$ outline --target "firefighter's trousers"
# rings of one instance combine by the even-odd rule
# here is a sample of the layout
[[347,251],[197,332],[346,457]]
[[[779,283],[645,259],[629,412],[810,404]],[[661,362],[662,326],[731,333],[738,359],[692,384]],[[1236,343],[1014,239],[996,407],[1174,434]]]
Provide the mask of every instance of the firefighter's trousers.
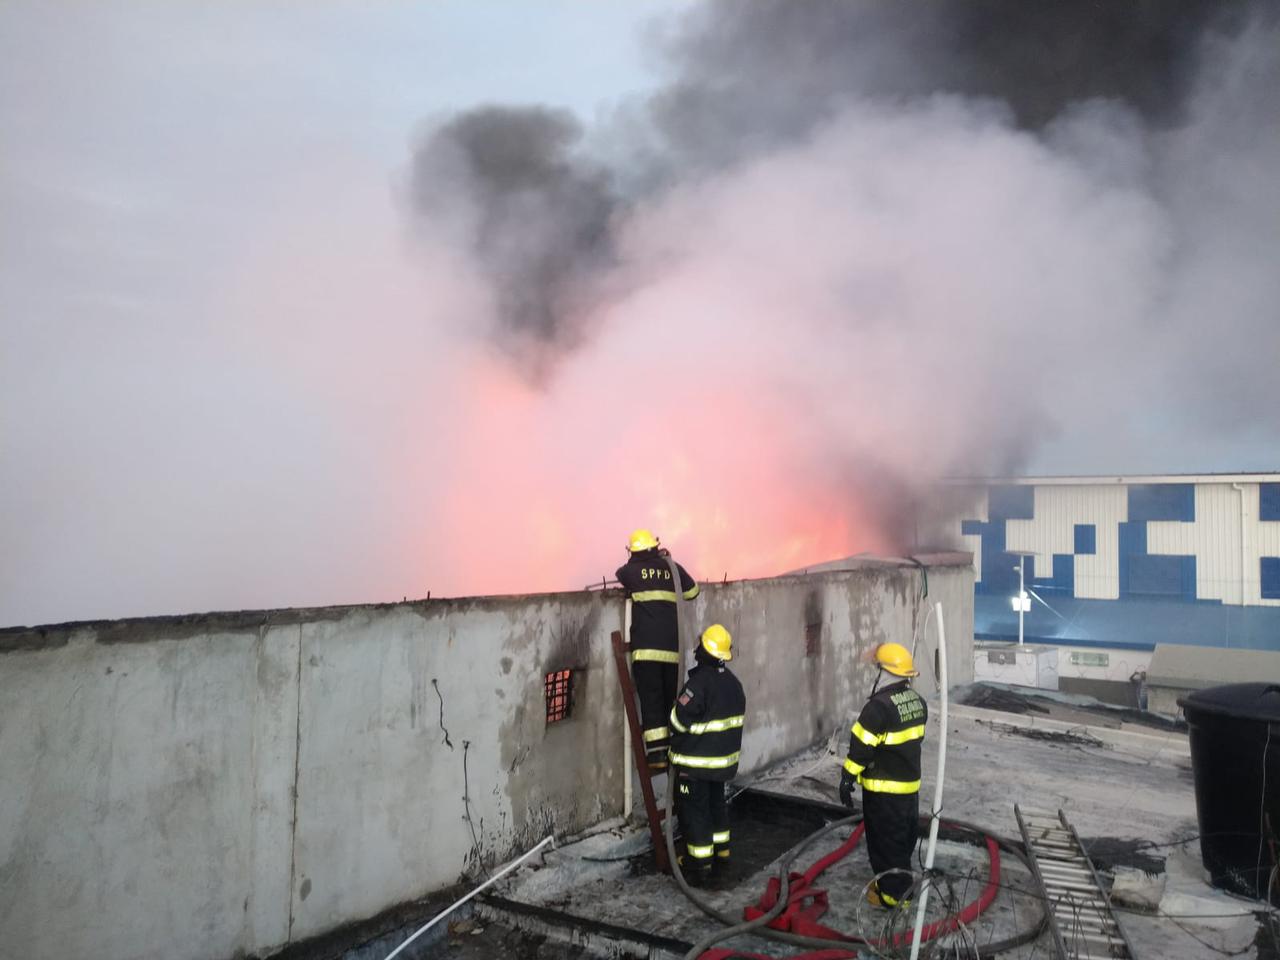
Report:
[[730,829],[724,782],[693,778],[686,770],[678,770],[676,810],[688,857],[683,861],[685,870],[709,870],[717,860],[724,866],[730,856]]
[[632,674],[639,701],[645,749],[653,757],[660,756],[664,759],[670,740],[669,715],[675,700],[678,671],[678,664],[653,661],[638,660],[632,664]]
[[919,793],[895,794],[870,791],[863,788],[863,808],[868,856],[873,873],[877,875],[889,870],[895,871],[879,878],[878,885],[885,903],[891,906],[904,899],[913,881],[912,874],[913,867],[912,856],[918,839]]

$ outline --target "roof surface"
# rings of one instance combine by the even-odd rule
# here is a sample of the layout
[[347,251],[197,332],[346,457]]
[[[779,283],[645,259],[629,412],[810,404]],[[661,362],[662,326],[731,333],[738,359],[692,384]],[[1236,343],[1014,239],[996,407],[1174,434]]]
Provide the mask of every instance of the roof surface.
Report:
[[[1261,907],[1209,888],[1199,862],[1195,798],[1186,733],[1156,730],[1127,722],[1122,713],[1066,706],[1049,700],[1023,698],[1028,712],[1022,715],[951,704],[942,817],[971,822],[996,835],[1018,837],[1013,806],[1062,812],[1077,831],[1099,869],[1139,874],[1132,867],[1159,872],[1160,916],[1123,911],[1118,914],[1139,956],[1175,960],[1196,960],[1221,949],[1253,958],[1260,925],[1251,912]],[[511,902],[650,935],[653,956],[680,956],[679,944],[693,942],[718,927],[688,902],[668,878],[650,870],[645,830],[615,827],[549,853],[542,868],[519,870],[500,895]],[[751,778],[750,789],[733,803],[735,872],[709,898],[731,915],[758,899],[781,856],[815,828],[787,811],[812,800],[814,811],[831,810],[847,735],[841,729],[832,739]],[[831,904],[823,921],[840,930],[873,934],[886,922],[885,915],[867,907],[860,894],[872,873],[861,846],[820,877]],[[969,930],[981,945],[1033,925],[1038,915],[1037,890],[1027,870],[1012,856],[1006,856],[997,900]],[[943,842],[937,852],[947,904],[971,900],[985,881],[988,860],[983,848],[962,842]],[[926,740],[922,807],[932,798],[940,731],[940,701],[935,691]],[[839,828],[795,859],[802,870],[848,835],[848,828]],[[1015,960],[1052,957],[1046,934],[1034,942],[1001,955]],[[771,956],[786,956],[799,949],[740,938],[731,945]],[[777,797],[780,813],[768,814],[768,797]],[[670,943],[666,953],[653,943]]]

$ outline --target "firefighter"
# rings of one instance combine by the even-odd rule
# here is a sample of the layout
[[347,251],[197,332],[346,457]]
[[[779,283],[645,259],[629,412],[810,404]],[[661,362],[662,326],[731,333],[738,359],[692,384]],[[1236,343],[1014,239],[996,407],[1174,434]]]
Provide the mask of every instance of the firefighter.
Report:
[[[905,897],[912,884],[912,855],[918,836],[921,749],[927,720],[927,706],[911,685],[911,678],[918,676],[910,652],[898,643],[881,643],[874,652],[879,671],[871,696],[851,729],[850,745],[839,787],[840,801],[851,808],[855,784],[863,787],[863,810],[869,859],[876,878],[868,888],[867,899],[875,906],[895,907],[905,904]],[[887,672],[894,680],[880,689],[879,685]]]
[[666,770],[670,734],[668,714],[675,699],[679,665],[677,607],[677,589],[687,601],[698,597],[699,586],[680,564],[674,564],[680,579],[678,586],[673,581],[667,551],[661,548],[657,537],[647,529],[636,529],[630,536],[627,547],[631,558],[615,575],[632,602],[631,647],[632,675],[639,699],[644,743],[651,772]]
[[685,855],[680,860],[682,871],[690,885],[704,884],[713,871],[729,866],[731,836],[724,786],[737,773],[745,711],[745,696],[741,684],[725,664],[732,658],[731,635],[722,625],[714,624],[704,630],[695,651],[695,662],[669,715],[674,733],[669,757],[677,778],[676,810],[685,845]]

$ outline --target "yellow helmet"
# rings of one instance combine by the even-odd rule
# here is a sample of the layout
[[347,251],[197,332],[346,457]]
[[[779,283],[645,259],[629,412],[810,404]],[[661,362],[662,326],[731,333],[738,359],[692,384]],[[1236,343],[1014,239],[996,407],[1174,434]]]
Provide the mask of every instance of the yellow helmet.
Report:
[[702,648],[708,653],[719,660],[727,661],[732,659],[732,638],[726,628],[719,624],[713,624],[705,629],[701,635],[700,640]]
[[876,648],[875,655],[876,662],[889,673],[902,677],[914,677],[919,675],[918,671],[914,669],[913,659],[909,651],[899,643],[882,643]]
[[627,547],[629,552],[636,552],[653,549],[659,546],[658,538],[649,530],[644,528],[638,528],[631,533]]

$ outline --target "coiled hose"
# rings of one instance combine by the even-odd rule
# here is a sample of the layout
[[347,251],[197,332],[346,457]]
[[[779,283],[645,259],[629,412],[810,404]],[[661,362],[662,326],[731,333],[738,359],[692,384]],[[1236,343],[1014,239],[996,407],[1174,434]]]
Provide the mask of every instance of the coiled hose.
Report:
[[[866,942],[861,938],[849,936],[844,941],[813,937],[773,929],[766,926],[787,907],[791,864],[813,843],[836,829],[858,823],[861,818],[854,816],[832,821],[808,836],[779,863],[778,873],[779,889],[777,901],[768,912],[750,921],[744,921],[718,910],[694,891],[683,877],[675,850],[672,809],[674,775],[670,775],[666,795],[667,816],[664,825],[664,834],[673,877],[683,894],[706,915],[726,925],[726,929],[713,932],[697,942],[685,956],[685,960],[695,960],[716,943],[749,933],[794,946],[825,950]],[[978,957],[989,958],[1030,942],[1040,935],[1048,921],[1042,907],[1040,916],[1034,924],[1011,937],[984,945],[975,952]],[[1021,850],[1009,841],[988,833],[976,825],[948,819],[948,825],[991,843],[1018,860],[1031,872],[1030,866]],[[938,924],[934,933],[941,932],[946,925],[945,921]]]

